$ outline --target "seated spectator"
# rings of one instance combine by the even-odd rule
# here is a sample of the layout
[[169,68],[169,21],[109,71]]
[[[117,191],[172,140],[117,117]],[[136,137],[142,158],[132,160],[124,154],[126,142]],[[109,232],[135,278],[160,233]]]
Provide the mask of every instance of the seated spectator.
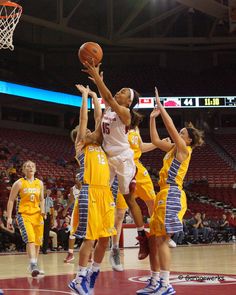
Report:
[[0,219],[0,230],[2,238],[3,246],[5,251],[7,250],[12,251],[10,250],[17,249],[18,251],[22,251],[23,246],[23,242],[21,238],[21,235],[15,229],[15,227],[12,228],[14,229],[8,229],[7,226],[7,211],[5,210],[4,209],[2,217]]
[[218,227],[217,242],[219,242],[223,240],[226,242],[228,242],[230,238],[231,230],[230,232],[229,222],[228,222],[226,214],[223,214],[221,219],[220,219],[218,223]]
[[236,213],[234,213],[232,212],[230,217],[229,220],[229,225],[230,231],[232,234],[232,240],[235,241],[236,239]]
[[61,190],[57,190],[56,196],[57,195],[54,205],[54,209],[57,210],[58,214],[58,215],[60,219],[63,218],[62,213],[67,204],[67,201],[65,200]]
[[208,236],[207,234],[208,242],[210,239],[211,241],[213,237],[213,233],[214,231],[212,227],[211,229],[211,220],[210,220],[206,218],[206,214],[204,213],[203,212],[201,216],[202,222],[202,226],[204,229],[205,227],[208,232]]
[[61,227],[58,231],[58,240],[59,246],[60,244],[62,248],[67,251],[68,249],[69,238],[70,230],[70,218],[67,216],[66,216],[63,223]]
[[199,235],[202,234],[202,242],[204,243],[208,241],[208,238],[209,232],[207,228],[203,226],[202,222],[201,215],[200,213],[196,213],[194,216],[188,223],[190,231],[190,233],[192,233],[194,237],[193,241],[191,242],[194,244],[198,244],[199,242]]
[[6,171],[1,171],[0,176],[0,183],[9,183],[10,181],[9,177],[7,176]]

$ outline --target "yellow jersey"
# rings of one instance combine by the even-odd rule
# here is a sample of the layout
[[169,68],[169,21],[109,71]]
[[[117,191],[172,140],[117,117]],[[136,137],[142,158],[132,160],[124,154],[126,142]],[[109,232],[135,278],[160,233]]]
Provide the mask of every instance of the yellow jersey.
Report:
[[128,140],[131,148],[134,152],[134,161],[138,161],[140,158],[142,154],[140,146],[141,146],[141,141],[142,143],[141,137],[138,130],[131,129],[128,133]]
[[24,178],[20,178],[21,185],[21,189],[19,190],[19,194],[17,198],[17,212],[31,215],[40,212],[40,198],[41,186],[41,182],[40,180],[36,178],[31,182]]
[[164,188],[170,185],[178,186],[181,190],[182,189],[184,178],[187,172],[189,164],[191,157],[192,149],[189,145],[187,148],[189,153],[187,159],[185,159],[182,163],[178,161],[175,157],[175,151],[176,153],[175,147],[170,150],[165,156],[163,160],[163,166],[159,173],[159,183],[160,189]]
[[90,144],[86,146],[85,146],[83,150],[79,155],[77,159],[79,163],[80,167],[79,174],[79,179],[82,183],[91,185],[100,186],[108,186],[109,188],[110,176],[110,172],[107,157],[101,146],[94,144]]

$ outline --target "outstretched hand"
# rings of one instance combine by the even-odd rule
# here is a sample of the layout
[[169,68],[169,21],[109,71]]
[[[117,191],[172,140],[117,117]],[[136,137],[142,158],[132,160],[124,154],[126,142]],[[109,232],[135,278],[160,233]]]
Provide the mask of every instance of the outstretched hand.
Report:
[[100,78],[100,75],[99,75],[101,63],[100,63],[96,66],[95,67],[94,61],[93,59],[92,64],[88,63],[87,61],[84,63],[83,64],[85,68],[86,69],[82,69],[82,71],[88,74],[90,79],[95,82],[95,77],[99,76]]
[[159,94],[157,87],[155,87],[155,93],[156,105],[159,106],[161,105]]
[[88,96],[90,91],[91,91],[89,87],[89,86],[84,87],[84,86],[80,84],[76,84],[76,88],[81,92],[82,96],[83,94]]
[[[90,76],[88,78],[95,84],[96,84],[95,79]],[[99,75],[100,75],[101,80],[103,81],[103,71],[101,71]],[[99,66],[101,65],[100,63]]]
[[155,118],[159,116],[160,114],[160,108],[159,110],[156,106],[151,113],[150,116],[150,118]]

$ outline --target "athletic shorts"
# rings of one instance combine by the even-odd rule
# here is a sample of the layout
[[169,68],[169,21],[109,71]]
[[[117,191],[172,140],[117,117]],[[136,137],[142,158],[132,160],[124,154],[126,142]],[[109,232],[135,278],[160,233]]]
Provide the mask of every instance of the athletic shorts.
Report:
[[170,186],[170,187],[162,189],[157,195],[155,202],[154,208],[154,212],[151,218],[150,223],[150,235],[161,236],[171,235],[172,234],[183,230],[182,220],[187,208],[186,196],[184,191],[179,189],[177,186]]
[[35,245],[40,246],[42,245],[43,241],[44,221],[42,216],[41,213],[37,213],[32,215],[22,214],[18,213],[16,217],[19,228],[21,233],[22,239],[26,244],[29,243],[35,243]]
[[147,201],[154,200],[155,198],[155,193],[152,181],[149,174],[147,170],[142,164],[141,162],[137,161],[135,162],[137,169],[137,173],[135,177],[136,179],[136,185],[135,196],[141,198],[144,202]]
[[112,184],[115,176],[117,174],[119,191],[124,195],[129,194],[130,192],[130,184],[136,173],[136,166],[133,158],[134,156],[134,152],[130,149],[128,149],[120,154],[120,155],[112,157],[108,157],[108,161],[110,169],[110,179],[111,179],[110,183]]
[[100,238],[116,235],[116,230],[114,226],[115,216],[115,205],[112,193],[109,187],[97,186],[93,186],[83,185],[80,192],[79,201],[79,224],[75,234],[74,235],[79,238],[84,238],[90,240],[96,240]]

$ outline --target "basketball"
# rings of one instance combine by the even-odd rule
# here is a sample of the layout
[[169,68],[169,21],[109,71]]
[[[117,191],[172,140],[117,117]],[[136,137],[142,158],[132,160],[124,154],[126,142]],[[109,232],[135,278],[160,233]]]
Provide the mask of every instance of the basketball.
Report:
[[94,59],[94,64],[97,65],[101,62],[103,56],[103,52],[101,46],[98,44],[94,42],[86,42],[79,48],[78,55],[79,59],[82,64],[86,62],[86,61],[91,64],[93,64],[92,63]]

